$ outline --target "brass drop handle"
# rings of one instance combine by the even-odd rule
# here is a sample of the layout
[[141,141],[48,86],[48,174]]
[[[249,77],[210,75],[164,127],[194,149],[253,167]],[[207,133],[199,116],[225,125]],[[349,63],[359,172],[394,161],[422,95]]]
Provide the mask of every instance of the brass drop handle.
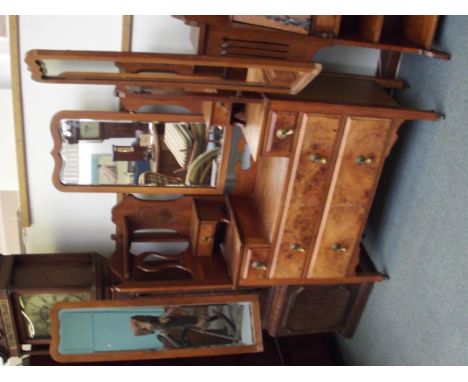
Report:
[[267,270],[267,266],[266,264],[256,260],[254,260],[253,262],[252,260],[251,266],[253,269],[262,270]]
[[370,157],[366,157],[362,155],[361,155],[356,158],[356,163],[359,165],[372,164],[374,162],[374,158]]
[[279,139],[285,139],[289,136],[293,135],[295,133],[295,129],[291,128],[285,129],[286,128],[281,128],[276,131],[276,137]]
[[316,163],[325,164],[327,163],[327,159],[317,154],[314,154],[310,156],[310,161]]
[[204,236],[203,235],[202,240],[206,242],[212,241],[212,237],[208,236]]
[[305,248],[301,246],[297,243],[293,243],[291,244],[290,245],[290,249],[296,252],[304,253],[305,252]]
[[343,253],[347,251],[347,248],[342,245],[339,243],[334,243],[331,247],[332,251],[339,253]]

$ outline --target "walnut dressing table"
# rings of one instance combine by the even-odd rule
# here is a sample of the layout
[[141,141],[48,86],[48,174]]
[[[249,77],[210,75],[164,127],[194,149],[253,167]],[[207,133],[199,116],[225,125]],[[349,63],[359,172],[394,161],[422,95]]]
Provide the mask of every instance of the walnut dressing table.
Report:
[[[208,294],[219,304],[241,290],[261,297],[241,297],[251,302],[255,312],[249,324],[255,329],[246,351],[261,351],[260,320],[257,305],[261,306],[262,326],[273,335],[289,335],[315,332],[336,331],[348,336],[353,335],[373,284],[384,279],[359,245],[385,160],[397,138],[398,129],[405,121],[418,119],[435,121],[441,116],[436,112],[403,108],[373,79],[317,75],[321,67],[311,64],[279,65],[275,61],[237,60],[238,67],[221,70],[217,65],[229,65],[229,59],[202,57],[121,53],[33,51],[28,54],[28,63],[35,79],[42,82],[89,83],[112,83],[118,86],[117,92],[125,111],[101,119],[118,125],[123,121],[156,121],[156,134],[166,135],[164,122],[178,123],[180,115],[146,114],[141,112],[141,107],[165,104],[184,106],[190,112],[183,117],[205,124],[208,143],[211,128],[223,131],[223,161],[216,189],[173,186],[172,193],[180,192],[183,197],[169,200],[145,200],[126,194],[112,211],[112,220],[116,224],[115,251],[106,264],[113,275],[107,296],[115,300],[128,300],[125,306],[139,305],[138,299],[170,294],[185,301],[195,295]],[[55,57],[62,59],[105,60],[122,64],[128,72],[108,75],[68,71],[57,76],[48,76],[41,60]],[[134,189],[100,185],[77,189],[67,186],[62,191],[134,192],[164,194],[166,189],[148,184]],[[169,254],[151,250],[136,254],[132,252],[132,243],[188,243],[182,252]],[[244,67],[250,68],[254,62],[262,71],[255,70],[254,88]],[[235,185],[228,190],[224,187],[227,172],[235,173]],[[239,157],[249,153],[250,166],[240,166]],[[185,77],[190,79],[189,92],[179,89]],[[241,89],[254,93],[230,91],[239,85],[239,76],[243,76]],[[169,79],[158,73],[161,69],[174,71]],[[60,156],[61,139],[56,139],[55,157]],[[239,140],[232,139],[235,128],[241,131]],[[56,332],[59,318],[57,311],[54,319]],[[227,155],[233,153],[228,166]]]

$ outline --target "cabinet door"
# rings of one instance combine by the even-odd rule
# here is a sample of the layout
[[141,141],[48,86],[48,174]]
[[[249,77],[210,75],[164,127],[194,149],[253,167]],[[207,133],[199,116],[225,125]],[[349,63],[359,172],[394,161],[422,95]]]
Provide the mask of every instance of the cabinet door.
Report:
[[339,331],[343,329],[353,302],[353,298],[355,291],[361,286],[351,285],[334,285],[330,286],[311,286],[277,287],[273,288],[270,292],[270,306],[265,308],[266,316],[264,319],[265,325],[271,336],[281,336],[327,332],[332,331]]

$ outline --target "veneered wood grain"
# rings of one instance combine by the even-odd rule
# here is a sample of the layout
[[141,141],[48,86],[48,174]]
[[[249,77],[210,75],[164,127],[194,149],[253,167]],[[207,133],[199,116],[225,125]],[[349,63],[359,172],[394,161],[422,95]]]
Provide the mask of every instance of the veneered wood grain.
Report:
[[[366,213],[366,209],[361,207],[332,207],[328,214],[323,235],[320,241],[315,244],[318,248],[312,259],[311,266],[309,270],[308,277],[326,278],[337,277],[346,277],[349,264],[352,260],[356,248],[359,244],[360,240],[360,233],[365,222]],[[342,252],[333,250],[333,245],[339,245],[346,249]]]
[[[307,251],[313,243],[320,222],[323,206],[328,190],[334,158],[335,146],[341,122],[341,116],[308,115],[305,122],[305,131],[300,154],[296,171],[292,178],[294,184],[290,201],[287,207],[287,217],[283,232],[274,274],[274,278],[292,278],[301,277],[307,257]],[[304,251],[293,250],[290,245],[299,245]]]
[[[332,202],[333,205],[354,205],[367,206],[379,176],[381,163],[385,158],[385,150],[387,143],[392,120],[388,119],[372,118],[359,118],[351,117],[348,121],[350,125],[348,134],[345,141],[341,143],[346,146],[345,147]],[[373,162],[360,164],[357,162],[360,157],[371,160]]]

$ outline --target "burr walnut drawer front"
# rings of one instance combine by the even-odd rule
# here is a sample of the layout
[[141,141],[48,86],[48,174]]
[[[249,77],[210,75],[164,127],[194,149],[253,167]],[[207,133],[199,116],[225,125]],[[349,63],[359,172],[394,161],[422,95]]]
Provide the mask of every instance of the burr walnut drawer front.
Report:
[[246,252],[244,258],[241,278],[244,279],[255,280],[268,278],[269,262],[269,258],[271,251],[269,247],[256,247],[252,248],[246,248]]
[[274,274],[274,278],[300,278],[306,270],[305,269],[309,251],[313,243],[317,232],[329,186],[331,174],[333,170],[334,151],[337,144],[337,138],[342,120],[340,116],[324,115],[306,115],[304,127],[305,130],[300,149],[300,154],[297,160],[297,167],[290,183],[291,192],[287,207],[285,211],[286,217],[278,252]]
[[341,150],[342,156],[339,156],[337,166],[339,166],[336,186],[333,197],[332,204],[337,205],[358,205],[367,206],[370,199],[373,194],[377,180],[379,176],[381,165],[385,158],[387,144],[392,121],[388,119],[368,118],[358,118],[353,117],[347,119],[344,131]]
[[354,273],[354,269],[350,269],[355,254],[358,248],[366,214],[366,209],[361,207],[332,207],[328,212],[324,225],[320,229],[316,243],[313,252],[309,270],[308,277],[342,277]]
[[268,118],[266,136],[265,147],[264,151],[268,154],[279,156],[290,156],[294,145],[295,139],[299,131],[298,121],[299,119],[299,114],[294,112],[281,112],[271,111]]

